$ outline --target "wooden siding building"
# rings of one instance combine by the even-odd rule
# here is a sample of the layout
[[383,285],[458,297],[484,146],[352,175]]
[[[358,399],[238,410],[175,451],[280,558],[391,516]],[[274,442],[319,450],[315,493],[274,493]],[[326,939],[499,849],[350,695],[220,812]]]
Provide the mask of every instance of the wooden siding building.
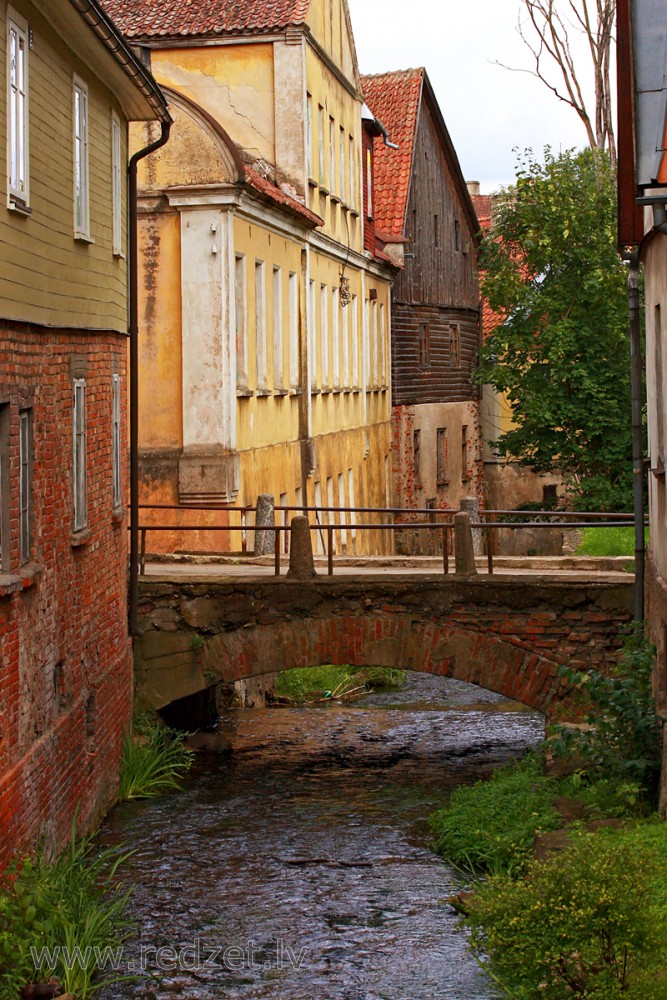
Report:
[[365,100],[398,149],[376,138],[374,210],[376,236],[385,252],[401,266],[392,294],[392,367],[393,499],[397,507],[459,508],[463,497],[483,501],[479,392],[472,380],[480,342],[480,300],[477,263],[477,220],[458,160],[426,72],[420,69],[363,77]]
[[122,735],[131,720],[133,699],[132,661],[127,619],[127,528],[125,510],[127,435],[125,417],[127,334],[127,144],[129,119],[168,121],[167,106],[157,86],[95,0],[16,0],[0,4],[0,74],[8,90],[0,105],[0,143],[7,154],[0,195],[0,793],[0,868],[9,855],[40,843],[48,850],[58,850],[67,842],[75,819],[79,830],[90,828],[115,799]]

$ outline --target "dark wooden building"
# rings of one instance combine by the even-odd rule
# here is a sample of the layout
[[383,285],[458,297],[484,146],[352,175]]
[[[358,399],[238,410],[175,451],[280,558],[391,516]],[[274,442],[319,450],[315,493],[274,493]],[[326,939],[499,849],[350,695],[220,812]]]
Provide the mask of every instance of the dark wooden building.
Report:
[[381,139],[375,139],[373,210],[376,238],[386,253],[402,267],[393,288],[392,315],[393,487],[395,505],[405,507],[459,508],[462,498],[474,497],[481,502],[483,496],[479,392],[471,377],[477,361],[481,333],[477,249],[478,221],[453,146],[425,69],[417,69],[363,77],[365,101],[398,148],[392,148]]

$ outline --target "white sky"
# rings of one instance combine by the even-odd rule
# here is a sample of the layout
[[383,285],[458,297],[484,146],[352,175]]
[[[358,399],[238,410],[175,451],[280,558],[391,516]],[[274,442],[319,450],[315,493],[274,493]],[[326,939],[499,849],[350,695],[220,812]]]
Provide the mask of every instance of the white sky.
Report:
[[529,67],[531,57],[515,30],[521,0],[349,0],[361,73],[374,73],[425,65],[467,180],[480,180],[484,194],[513,181],[516,158],[512,148],[531,148],[539,155],[546,144],[557,150],[586,145],[585,129],[574,111],[557,100],[542,83],[526,73],[513,73],[494,64],[498,60],[510,66]]

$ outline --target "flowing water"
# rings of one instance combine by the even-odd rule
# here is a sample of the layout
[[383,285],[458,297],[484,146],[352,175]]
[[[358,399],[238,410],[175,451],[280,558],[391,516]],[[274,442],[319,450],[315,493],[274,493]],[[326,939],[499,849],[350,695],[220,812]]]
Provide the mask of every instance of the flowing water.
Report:
[[152,971],[153,978],[115,984],[98,995],[105,1000],[128,998],[202,1000],[487,1000],[496,994],[468,951],[447,897],[459,888],[455,874],[429,849],[428,813],[443,803],[454,786],[488,775],[494,767],[534,746],[543,736],[543,718],[493,694],[450,680],[412,674],[405,690],[366,697],[355,704],[229,711],[219,724],[232,743],[231,755],[200,757],[182,792],[152,802],[125,804],[114,811],[101,835],[104,845],[124,843],[136,851],[125,867],[128,881],[136,885],[131,909],[139,930],[124,949],[123,967]]

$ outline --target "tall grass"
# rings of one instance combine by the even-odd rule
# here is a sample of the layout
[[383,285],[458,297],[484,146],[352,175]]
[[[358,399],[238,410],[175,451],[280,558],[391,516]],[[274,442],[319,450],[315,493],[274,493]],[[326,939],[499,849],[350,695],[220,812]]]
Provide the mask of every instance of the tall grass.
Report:
[[123,739],[119,796],[121,801],[154,797],[180,788],[179,778],[189,770],[196,755],[183,743],[187,735],[154,725],[150,727],[143,725],[133,734],[125,733]]
[[78,1000],[86,1000],[103,986],[123,978],[120,972],[101,973],[99,963],[105,954],[118,953],[131,928],[126,913],[129,892],[118,882],[117,869],[128,855],[119,857],[115,851],[97,851],[89,838],[77,843],[73,832],[69,847],[56,861],[48,861],[43,854],[15,862],[0,881],[0,1000],[17,1000],[21,987],[33,982],[46,982],[53,977],[61,983],[66,993],[73,993]]
[[[589,527],[583,529],[583,539],[576,552],[577,555],[603,556],[634,556],[634,527],[630,525],[626,527]],[[648,541],[648,530],[644,536]]]
[[296,668],[279,673],[274,690],[277,695],[298,703],[330,697],[344,697],[351,692],[358,692],[366,688],[399,688],[405,685],[408,673],[399,669],[378,667],[365,668],[348,665],[338,666],[324,665],[310,668]]

